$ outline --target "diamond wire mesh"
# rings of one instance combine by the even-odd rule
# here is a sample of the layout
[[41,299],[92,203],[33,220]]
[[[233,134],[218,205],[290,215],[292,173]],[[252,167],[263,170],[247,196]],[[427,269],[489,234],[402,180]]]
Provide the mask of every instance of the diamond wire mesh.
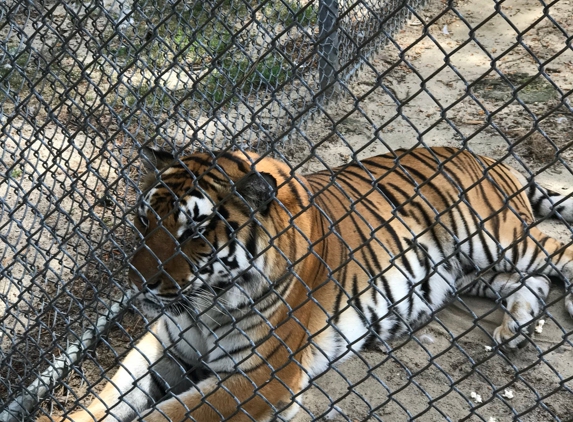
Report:
[[[179,151],[217,147],[271,151],[298,171],[316,170],[388,150],[417,145],[455,145],[504,160],[560,189],[571,186],[571,119],[572,15],[569,1],[539,2],[534,0],[458,2],[392,2],[185,2],[105,1],[77,3],[3,1],[0,5],[0,122],[2,129],[0,235],[1,358],[0,405],[5,409],[52,361],[83,334],[124,290],[126,266],[136,242],[131,222],[140,175],[137,149],[145,142]],[[355,360],[316,378],[306,395],[303,420],[326,415],[342,419],[464,419],[517,418],[521,420],[566,419],[571,413],[571,372],[564,363],[571,357],[571,324],[560,307],[563,293],[557,289],[550,299],[547,334],[517,357],[485,352],[482,344],[489,344],[494,310],[459,299],[453,309],[437,316],[427,329],[389,346],[385,353],[365,351]],[[86,387],[109,378],[109,372],[148,326],[135,309],[133,313],[122,313],[95,353],[81,352],[82,365],[73,365],[61,384],[49,387],[48,409],[58,414],[85,400]],[[327,72],[333,52],[320,38],[338,43],[335,80]],[[566,222],[560,235],[566,242],[572,233]]]

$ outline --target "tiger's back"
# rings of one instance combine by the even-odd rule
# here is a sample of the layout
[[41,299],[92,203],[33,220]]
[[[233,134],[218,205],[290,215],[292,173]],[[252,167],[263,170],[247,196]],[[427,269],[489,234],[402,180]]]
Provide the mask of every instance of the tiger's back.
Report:
[[501,260],[500,267],[513,265],[503,260],[501,251],[518,241],[524,225],[533,222],[532,210],[526,192],[509,168],[490,159],[452,148],[436,148],[429,150],[400,151],[355,162],[337,169],[327,170],[306,176],[307,183],[311,187],[316,208],[323,217],[316,250],[329,250],[324,255],[333,282],[331,286],[336,292],[334,301],[329,304],[334,328],[324,349],[331,350],[331,359],[348,352],[348,342],[355,351],[370,342],[381,342],[410,332],[428,320],[430,315],[449,301],[466,275],[488,267]]

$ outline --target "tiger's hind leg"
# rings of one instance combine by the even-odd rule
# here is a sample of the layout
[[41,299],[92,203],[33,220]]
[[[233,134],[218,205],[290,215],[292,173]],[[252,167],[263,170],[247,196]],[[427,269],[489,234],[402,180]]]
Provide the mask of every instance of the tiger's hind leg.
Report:
[[[565,195],[552,191],[542,186],[535,182],[528,181],[525,177],[515,170],[510,169],[522,186],[528,186],[527,193],[533,211],[538,215],[544,217],[550,217],[558,215],[562,219],[570,224],[573,223],[573,192]],[[571,283],[573,280],[573,247],[570,245],[566,247],[557,240],[549,238],[534,227],[531,231],[538,240],[545,250],[549,252],[550,261],[556,266],[543,267],[543,273],[553,276],[557,276],[563,279],[565,283],[567,293],[565,297],[565,306],[570,316],[573,317],[573,293],[571,289]],[[546,244],[544,239],[549,239]]]
[[478,280],[467,280],[464,285],[469,287],[462,293],[476,296],[485,297],[495,300],[503,300],[505,313],[501,325],[494,330],[493,335],[496,342],[507,349],[521,348],[527,344],[526,335],[530,335],[533,330],[533,321],[544,309],[544,304],[550,289],[550,279],[544,275],[523,275],[516,272],[512,273],[498,272],[491,270],[479,276]]

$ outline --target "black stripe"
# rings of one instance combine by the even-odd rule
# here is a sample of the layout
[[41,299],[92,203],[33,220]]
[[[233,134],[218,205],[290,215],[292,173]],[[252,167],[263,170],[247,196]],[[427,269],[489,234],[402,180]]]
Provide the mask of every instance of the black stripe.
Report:
[[301,209],[305,207],[300,196],[292,177],[285,173],[282,169],[278,168],[277,171],[284,179],[292,197],[296,199],[297,203]]
[[393,163],[394,164],[390,166],[379,162],[378,160],[384,160],[391,161],[390,157],[386,156],[376,156],[378,157],[374,157],[367,159],[361,160],[361,164],[366,166],[370,166],[374,168],[383,170],[388,171],[392,170],[396,171],[398,170],[398,166],[397,165]]
[[517,228],[515,227],[513,228],[512,237],[513,241],[511,247],[512,254],[512,258],[511,262],[515,265],[517,265],[519,258],[519,254],[518,243],[517,238],[518,240],[518,235]]
[[[357,217],[356,213],[349,213],[344,218],[349,218],[352,222],[353,226],[355,226],[360,237],[362,242],[362,246],[352,251],[354,254],[364,247],[369,252],[375,264],[374,268],[364,254],[365,262],[365,263],[371,276],[380,269],[380,264],[376,258],[376,255],[368,238],[364,234],[361,230],[359,230],[360,225],[357,221]],[[334,195],[331,191],[330,195],[338,202],[341,207],[345,208],[345,204],[343,204],[339,196]],[[376,219],[382,224],[386,222],[384,219],[377,214],[369,210]],[[336,223],[336,230],[340,233],[339,227],[339,223]],[[370,208],[365,204],[364,204],[367,209]],[[362,250],[362,255],[364,253]]]
[[250,169],[246,165],[245,161],[240,159],[236,157],[232,154],[228,152],[222,152],[216,157],[218,158],[220,157],[228,160],[236,164],[239,169],[242,173],[249,173]]
[[386,317],[389,322],[390,320],[393,324],[389,330],[390,335],[393,336],[397,333],[398,329],[398,322],[397,317],[391,318],[389,314],[397,312],[394,308],[395,299],[392,293],[387,279],[382,274],[379,278],[382,282],[382,288],[389,303],[388,309],[388,313]]
[[[247,343],[246,345],[235,349],[229,350],[222,349],[220,345],[218,348],[224,352],[220,356],[214,359],[210,359],[208,363],[211,364],[219,361],[226,358],[230,358],[231,360],[236,361],[237,356],[231,356],[234,354],[236,355],[252,349],[258,347],[255,345],[254,347],[251,343]],[[261,325],[260,320],[257,325]],[[247,330],[242,329],[245,331]]]
[[348,179],[353,180],[353,178],[357,179],[361,181],[366,185],[370,186],[376,181],[371,178],[372,177],[368,177],[364,176],[365,170],[361,169],[362,170],[361,174],[360,172],[356,172],[349,169],[344,169],[344,171],[338,172],[335,173],[335,177],[344,177]]
[[495,174],[495,177],[492,177],[495,192],[499,194],[502,201],[506,207],[509,203],[509,201],[516,201],[518,210],[520,208],[528,209],[527,205],[523,202],[523,198],[516,193],[519,189],[508,176],[507,171],[504,172],[505,168],[498,165],[495,165],[490,168],[489,172]]
[[[192,155],[184,157],[183,162],[184,164],[188,161],[194,162],[199,164],[205,167],[211,167],[213,164],[213,162],[200,157],[195,155]],[[179,167],[183,167],[180,164]]]
[[249,232],[248,239],[245,246],[247,251],[250,255],[252,260],[258,257],[257,252],[257,246],[258,234],[257,226],[254,221],[250,221],[248,226],[249,228]]
[[[443,192],[443,187],[436,186],[435,183],[418,170],[412,167],[408,166],[403,166],[408,172],[413,174],[422,180],[421,181],[420,185],[424,183],[424,187],[420,186],[422,188],[428,187],[441,199],[443,204],[446,208],[453,203],[452,202],[451,199],[446,198]],[[432,207],[436,208],[434,204],[432,202]],[[451,185],[449,181],[447,182]]]
[[371,317],[369,325],[369,329],[371,333],[369,337],[366,341],[366,345],[373,344],[381,335],[381,328],[380,319],[377,315],[374,308],[368,305],[368,310],[370,313]]
[[507,209],[503,209],[503,211],[494,216],[490,219],[490,221],[493,227],[493,231],[496,242],[499,246],[499,242],[501,238],[501,234],[500,231],[501,227],[501,223],[500,221],[501,217],[506,215],[508,211]]
[[536,213],[539,213],[540,203],[540,202],[539,198],[536,198],[537,190],[536,185],[535,183],[531,183],[528,188],[527,191],[531,206]]
[[395,299],[391,291],[388,281],[384,275],[380,275],[379,278],[381,280],[382,284],[382,289],[389,303],[390,303],[389,308],[393,306],[395,302]]
[[[370,212],[372,217],[376,219],[379,226],[373,228],[373,234],[383,228],[386,229],[394,241],[394,246],[397,247],[398,251],[397,255],[403,254],[404,250],[403,246],[398,235],[392,226],[379,214],[379,210],[371,200],[361,197],[361,192],[356,189],[348,182],[344,180],[340,180],[352,191],[358,196],[357,202],[360,201],[360,204],[364,206],[366,210]],[[358,230],[360,226],[356,220],[353,214],[348,214],[353,223],[357,227],[357,232],[361,238],[362,246],[366,248],[372,258],[371,260],[375,263],[374,267],[376,271],[381,269],[380,263],[371,245],[370,239],[366,237],[362,231]],[[366,259],[366,263],[370,272],[372,267]],[[344,207],[344,203],[337,197],[339,204]],[[408,267],[410,273],[412,274],[411,268]],[[361,215],[362,218],[366,217]],[[371,272],[372,275],[375,272]]]
[[492,254],[492,252],[489,247],[486,239],[485,228],[480,228],[477,233],[479,238],[479,239],[483,245],[483,249],[486,255],[487,259],[487,265],[490,265],[497,260],[497,252],[496,255],[496,259]]
[[387,189],[385,185],[379,182],[376,186],[382,195],[389,203],[393,208],[395,210],[405,217],[409,217],[409,213],[404,208],[401,204],[402,204],[391,191]]
[[[421,258],[420,256],[419,258],[424,267],[426,274],[420,286],[423,296],[427,303],[433,304],[431,297],[431,287],[430,282],[431,276],[429,275],[432,270],[432,265],[429,256],[429,248],[425,244],[419,243],[416,252],[420,251]],[[438,274],[437,271],[433,274]]]
[[377,278],[373,277],[369,279],[369,284],[371,287],[370,289],[371,293],[371,297],[374,304],[377,305],[378,303],[378,287],[376,283],[376,279]]
[[[469,245],[469,256],[472,257],[473,255],[473,245],[471,239],[472,231],[475,227],[470,227],[470,226],[466,218],[466,214],[461,206],[456,208],[459,214],[459,218],[460,218],[464,227],[466,234],[463,238],[464,242]],[[460,235],[459,230],[456,234],[457,238],[460,239],[462,238],[461,233]],[[470,212],[470,217],[474,220],[476,219]],[[459,246],[463,242],[458,242]],[[461,254],[461,247],[460,252]]]
[[360,319],[364,326],[368,328],[369,324],[368,320],[364,313],[364,309],[361,302],[358,287],[358,282],[356,274],[354,274],[352,280],[352,295],[351,300],[354,304],[355,309]]
[[531,267],[535,262],[538,256],[539,256],[540,248],[539,246],[535,244],[533,247],[534,247],[534,250],[531,258],[528,264],[525,269],[525,271],[529,271]]
[[[269,355],[260,357],[261,362],[254,366],[244,371],[244,373],[251,373],[255,371],[265,365],[271,366],[271,367],[276,370],[281,368],[274,368],[271,364],[271,359],[283,348],[289,347],[286,345],[293,332],[294,331],[290,331],[285,338],[281,341],[277,340],[277,345],[274,349]],[[282,361],[280,364],[283,365]]]
[[[404,202],[413,197],[414,196],[410,195],[400,187],[397,185],[390,183],[387,185],[399,193],[404,197]],[[413,219],[418,225],[422,225],[421,221],[416,214],[411,212],[412,211],[408,211],[408,213],[409,217]],[[401,207],[404,208],[408,205],[412,205],[413,201],[411,201],[407,203],[409,204],[402,204]]]
[[[341,306],[343,298],[343,294],[346,298],[347,295],[343,285],[342,284],[346,278],[349,265],[344,265],[340,271],[338,271],[340,277],[333,282],[335,283],[338,288],[338,292],[336,296],[335,304],[334,309],[334,316],[333,321],[335,325],[339,322],[341,314]],[[343,262],[342,258],[346,259],[348,257],[345,255],[341,255],[340,258],[342,259],[337,262]]]
[[440,167],[443,163],[436,159],[431,155],[423,154],[419,152],[427,153],[427,150],[418,150],[416,151],[412,151],[409,155],[414,158],[415,158],[421,163],[425,165],[433,174],[433,178],[434,178],[442,174]]
[[[186,359],[179,352],[177,348],[177,344],[180,340],[173,337],[173,334],[169,328],[169,327],[167,323],[164,318],[163,320],[164,324],[164,329],[167,333],[169,338],[170,344],[174,346],[169,349],[169,353],[177,358],[177,360],[181,361],[182,362],[186,362]],[[188,313],[188,311],[185,312]]]
[[[437,235],[435,230],[437,226],[434,223],[421,204],[413,201],[412,206],[417,209],[419,213],[424,220],[424,227],[423,232],[427,231],[431,236],[434,242],[440,253],[441,258],[447,255],[444,250],[444,247],[440,241]],[[418,237],[422,235],[422,232],[417,234]]]

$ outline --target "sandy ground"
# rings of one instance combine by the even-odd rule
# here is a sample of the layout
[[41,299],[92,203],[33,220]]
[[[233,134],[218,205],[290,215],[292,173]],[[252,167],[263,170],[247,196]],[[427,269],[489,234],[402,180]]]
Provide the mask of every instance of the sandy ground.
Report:
[[[509,142],[516,146],[506,161],[524,172],[539,172],[538,179],[556,191],[570,192],[573,176],[566,166],[571,162],[570,134],[573,130],[573,118],[560,105],[560,93],[572,90],[573,52],[566,47],[566,39],[535,0],[507,0],[499,6],[505,18],[499,15],[481,25],[495,10],[492,0],[458,1],[455,12],[443,13],[444,3],[434,0],[395,37],[395,43],[373,58],[354,79],[343,87],[344,93],[303,129],[316,155],[310,159],[308,141],[294,138],[283,154],[303,173],[401,147],[410,147],[417,144],[465,146],[481,154],[501,158],[507,155]],[[67,129],[46,127],[40,138],[23,119],[14,130],[19,136],[5,140],[3,160],[12,168],[13,182],[0,183],[0,194],[8,204],[25,203],[10,216],[25,230],[9,229],[8,245],[27,259],[11,262],[11,252],[0,244],[0,258],[18,284],[0,280],[0,315],[4,315],[0,343],[4,365],[0,371],[0,405],[5,391],[14,391],[19,383],[27,384],[33,374],[25,362],[38,359],[42,349],[62,341],[58,337],[71,329],[79,330],[95,300],[114,294],[110,280],[121,275],[123,253],[132,244],[122,216],[133,197],[133,190],[124,183],[108,185],[107,181],[136,175],[129,166],[133,146],[119,138],[112,150],[105,137],[116,130],[113,120],[97,119],[97,131],[73,132],[72,143]],[[328,415],[335,420],[453,420],[568,420],[573,415],[572,378],[573,349],[569,341],[573,325],[562,308],[562,286],[555,286],[543,330],[528,347],[510,356],[486,347],[494,345],[489,335],[502,318],[491,302],[463,298],[440,313],[436,320],[416,333],[414,338],[392,342],[390,351],[367,351],[322,375],[302,398],[304,408],[295,419],[299,422]],[[125,350],[131,335],[143,330],[142,322],[133,315],[125,316],[122,329],[112,330],[107,344],[102,344],[66,381],[77,395],[85,392],[88,383],[101,378],[101,370],[115,366],[114,355],[108,344],[117,352]],[[512,102],[498,74],[490,71],[493,63],[518,86],[539,71],[535,58],[546,64],[545,71],[552,82],[538,77],[533,88],[523,88]],[[547,12],[569,34],[573,34],[573,8],[571,0],[558,0]],[[567,242],[572,232],[560,223],[544,222],[542,228]],[[45,313],[40,304],[50,302],[50,298],[65,291],[58,308],[66,311]],[[53,393],[68,409],[74,396],[60,386]],[[22,138],[29,146],[26,158],[18,155]],[[100,198],[124,198],[103,206]],[[516,45],[516,30],[523,31],[522,44]],[[432,23],[426,35],[419,19]],[[86,264],[86,257],[100,259],[100,264]],[[469,27],[476,28],[471,42]],[[535,124],[532,115],[544,117]],[[559,162],[551,162],[559,150]],[[69,298],[83,297],[80,304]],[[70,280],[63,287],[58,280]],[[108,272],[103,266],[119,270]],[[39,222],[45,228],[35,230]]]

